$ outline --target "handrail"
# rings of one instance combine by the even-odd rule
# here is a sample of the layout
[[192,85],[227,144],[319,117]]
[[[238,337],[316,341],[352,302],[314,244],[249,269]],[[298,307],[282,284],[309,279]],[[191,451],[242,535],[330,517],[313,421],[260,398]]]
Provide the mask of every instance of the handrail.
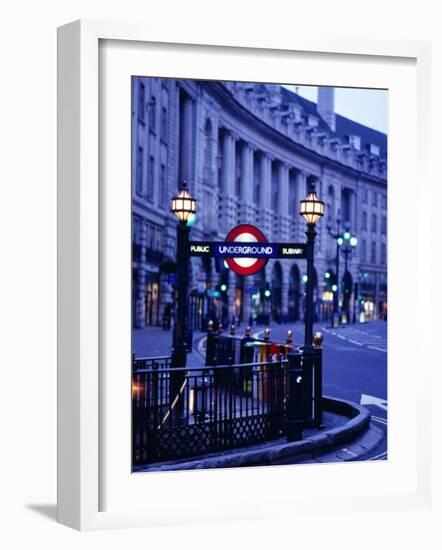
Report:
[[166,356],[161,356],[143,357],[137,357],[133,360],[138,361],[149,361],[166,360],[170,360],[172,356],[168,355]]
[[[251,367],[262,366],[274,366],[280,364],[285,364],[289,363],[287,359],[281,359],[276,361],[258,362],[222,365],[211,366],[207,366],[203,365],[200,367],[182,367],[176,368],[172,367],[166,370],[171,373],[182,372],[212,371],[213,370]],[[132,373],[134,374],[151,373],[157,370],[153,368],[147,369],[138,369]]]

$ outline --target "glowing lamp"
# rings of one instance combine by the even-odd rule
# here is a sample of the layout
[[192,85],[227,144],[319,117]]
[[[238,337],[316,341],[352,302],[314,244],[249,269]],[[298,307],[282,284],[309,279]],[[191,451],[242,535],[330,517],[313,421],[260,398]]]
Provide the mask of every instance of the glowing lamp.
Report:
[[312,225],[316,223],[323,215],[324,211],[324,203],[318,199],[315,192],[311,191],[304,200],[300,201],[301,205],[300,210],[300,215],[304,218],[307,223]]
[[179,191],[178,195],[172,198],[172,212],[178,217],[181,222],[187,223],[196,212],[196,200],[192,198],[188,190],[185,182],[183,182]]

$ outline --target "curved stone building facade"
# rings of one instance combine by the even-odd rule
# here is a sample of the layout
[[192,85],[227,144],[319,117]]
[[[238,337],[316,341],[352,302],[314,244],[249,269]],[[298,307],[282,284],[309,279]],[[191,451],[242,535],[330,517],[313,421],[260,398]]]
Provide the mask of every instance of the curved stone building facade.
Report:
[[[317,105],[280,85],[152,78],[134,78],[132,120],[133,274],[133,326],[139,328],[149,325],[159,325],[173,302],[176,219],[170,211],[170,199],[177,191],[179,182],[185,180],[197,201],[197,212],[191,233],[192,240],[223,240],[230,229],[240,223],[255,223],[271,242],[304,242],[305,223],[299,214],[299,201],[306,196],[309,183],[315,183],[317,195],[325,202],[325,217],[317,224],[315,299],[317,320],[329,320],[332,310],[332,286],[336,281],[336,243],[337,219],[358,238],[358,245],[346,258],[340,254],[340,301],[350,320],[371,319],[386,315],[387,297],[387,135],[334,113],[334,88],[319,88]],[[190,320],[194,328],[202,327],[209,317],[228,322],[276,322],[301,320],[303,316],[306,262],[270,260],[259,274],[247,277],[237,276],[215,259],[192,258],[190,278]]]

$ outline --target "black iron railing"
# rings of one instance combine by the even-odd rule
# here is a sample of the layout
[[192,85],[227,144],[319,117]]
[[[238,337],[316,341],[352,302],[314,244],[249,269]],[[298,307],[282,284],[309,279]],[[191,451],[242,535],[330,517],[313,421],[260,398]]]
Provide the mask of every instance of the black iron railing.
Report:
[[285,433],[287,393],[287,360],[272,362],[210,367],[199,369],[174,369],[162,368],[156,361],[151,368],[134,370],[132,391],[133,403],[133,464],[143,464],[156,461],[176,459],[258,443],[279,437]]
[[285,344],[259,340],[249,337],[226,336],[212,332],[207,337],[206,366],[194,368],[173,368],[170,357],[133,358],[132,393],[133,415],[133,465],[139,465],[160,461],[186,458],[262,442],[285,436],[291,441],[302,438],[302,431],[308,427],[319,427],[322,423],[322,351],[320,344],[309,348],[297,347],[289,341]]
[[133,355],[133,372],[140,370],[154,369],[159,369],[170,368],[172,360],[170,356],[162,356],[154,357],[138,358],[136,359]]

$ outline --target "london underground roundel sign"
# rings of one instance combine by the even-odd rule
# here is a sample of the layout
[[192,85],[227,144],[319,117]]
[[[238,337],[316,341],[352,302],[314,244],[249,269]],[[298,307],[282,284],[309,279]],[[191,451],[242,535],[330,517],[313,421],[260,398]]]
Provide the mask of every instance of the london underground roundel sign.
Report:
[[[228,243],[238,243],[240,249],[241,243],[264,243],[268,242],[264,234],[255,226],[248,224],[242,224],[233,228],[226,237],[225,242]],[[267,263],[268,259],[264,258],[242,257],[227,257],[225,261],[231,270],[240,275],[253,275],[262,269]],[[256,247],[258,250],[259,246]]]

